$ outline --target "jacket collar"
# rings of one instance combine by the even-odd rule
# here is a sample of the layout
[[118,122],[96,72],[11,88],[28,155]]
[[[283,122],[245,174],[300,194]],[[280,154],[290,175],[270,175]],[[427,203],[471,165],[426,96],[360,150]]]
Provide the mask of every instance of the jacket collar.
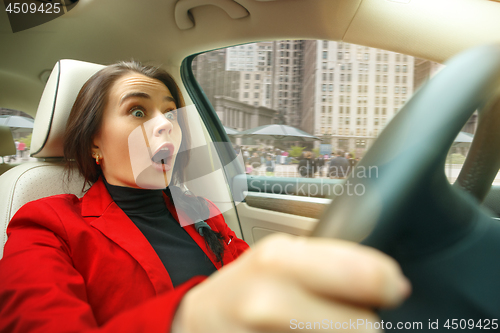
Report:
[[[88,218],[92,218],[90,225],[102,232],[107,237],[125,250],[143,267],[150,279],[155,289],[157,294],[173,288],[173,286],[169,275],[160,259],[151,245],[142,233],[124,212],[118,206],[112,199],[104,184],[102,178],[99,178],[87,192],[82,199],[82,216]],[[194,228],[194,222],[184,227],[186,231],[206,254],[218,270],[221,268],[220,263],[215,263],[215,256],[206,248],[204,240]],[[167,207],[178,223],[180,216],[184,222],[190,218],[181,211],[177,212],[167,196],[164,195]]]

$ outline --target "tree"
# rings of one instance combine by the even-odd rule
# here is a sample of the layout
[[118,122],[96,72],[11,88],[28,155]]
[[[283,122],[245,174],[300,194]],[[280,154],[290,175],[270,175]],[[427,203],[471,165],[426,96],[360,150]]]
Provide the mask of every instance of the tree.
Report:
[[27,151],[28,149],[29,151],[32,137],[32,134],[29,134],[28,136],[20,138],[20,139],[17,140],[20,142],[21,142],[25,143]]
[[290,157],[294,157],[296,158],[301,156],[302,152],[306,147],[294,146],[290,146],[292,147],[288,150]]

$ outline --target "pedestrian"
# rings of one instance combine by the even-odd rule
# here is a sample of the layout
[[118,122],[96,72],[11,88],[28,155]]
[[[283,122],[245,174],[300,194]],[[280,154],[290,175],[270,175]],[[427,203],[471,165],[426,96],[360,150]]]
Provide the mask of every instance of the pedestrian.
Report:
[[266,176],[274,176],[275,166],[275,161],[271,155],[269,155],[267,156],[266,165]]
[[336,157],[331,159],[330,162],[329,168],[328,175],[330,178],[338,179],[342,179],[346,177],[349,171],[349,164],[348,160],[344,157],[344,152],[340,150],[336,152]]
[[258,173],[258,169],[261,165],[261,159],[258,154],[257,152],[253,152],[252,156],[248,161],[252,168],[252,174],[257,175]]
[[349,163],[349,172],[347,173],[351,174],[354,173],[354,169],[356,164],[357,164],[356,160],[354,158],[353,154],[349,153],[347,158]]
[[24,152],[26,148],[26,144],[25,143],[21,141],[20,143],[19,141],[18,149],[20,153],[20,157],[23,158],[24,156]]
[[323,156],[324,155],[319,155],[315,162],[317,170],[319,174],[319,177],[322,177],[323,175],[323,169],[325,162]]
[[312,152],[308,151],[304,151],[299,162],[298,168],[299,174],[303,177],[308,178],[312,178],[314,177],[315,169],[315,163]]
[[248,160],[245,164],[246,168],[245,167],[246,173],[247,174],[251,175],[253,170],[253,169],[249,161]]

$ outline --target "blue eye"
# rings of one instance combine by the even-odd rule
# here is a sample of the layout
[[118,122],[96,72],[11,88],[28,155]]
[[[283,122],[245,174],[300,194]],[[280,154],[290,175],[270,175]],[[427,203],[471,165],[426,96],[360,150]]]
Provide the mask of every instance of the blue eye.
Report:
[[145,115],[144,111],[139,109],[136,109],[131,112],[131,113],[134,117],[141,118],[145,116]]
[[174,121],[177,119],[177,111],[175,110],[171,111],[170,111],[166,113],[165,114],[165,118],[169,120]]

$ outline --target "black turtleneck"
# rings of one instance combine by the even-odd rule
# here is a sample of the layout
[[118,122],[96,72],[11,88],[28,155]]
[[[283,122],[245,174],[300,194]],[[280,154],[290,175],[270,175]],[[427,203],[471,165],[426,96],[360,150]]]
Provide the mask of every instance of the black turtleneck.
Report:
[[103,180],[112,198],[116,203],[134,223],[144,235],[159,256],[170,276],[174,287],[197,275],[207,276],[215,272],[216,268],[204,252],[175,219],[167,208],[163,196],[162,190],[155,190],[139,189],[112,185]]

